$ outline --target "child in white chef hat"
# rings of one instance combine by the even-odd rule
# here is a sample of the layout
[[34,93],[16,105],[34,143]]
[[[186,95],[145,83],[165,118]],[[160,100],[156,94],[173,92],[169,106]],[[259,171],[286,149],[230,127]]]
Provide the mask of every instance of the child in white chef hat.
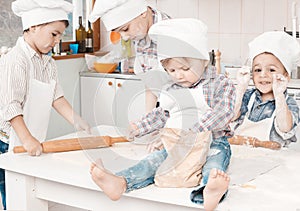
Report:
[[[135,47],[135,57],[134,72],[143,80],[147,87],[146,98],[147,111],[151,111],[156,105],[157,97],[155,93],[151,90],[165,84],[168,79],[163,71],[153,71],[148,73],[149,70],[157,70],[158,63],[156,56],[156,45],[147,35],[149,28],[154,24],[162,20],[171,18],[166,14],[147,5],[146,0],[97,0],[91,13],[89,19],[91,22],[95,22],[100,17],[107,31],[112,31],[119,32],[124,40],[133,40]],[[155,76],[155,80],[151,79]]]
[[[294,38],[286,33],[281,31],[264,32],[249,43],[249,49],[250,68],[246,68],[242,68],[238,73],[237,79],[238,83],[237,88],[237,94],[235,110],[235,122],[237,123],[235,133],[236,135],[253,136],[261,140],[269,140],[279,142],[282,146],[286,146],[296,141],[295,131],[299,121],[299,109],[295,100],[287,94],[287,85],[290,79],[291,73],[296,70],[300,54],[300,47],[298,41]],[[247,89],[250,78],[250,69],[251,68],[255,88]]]
[[[68,24],[68,15],[73,9],[72,4],[62,0],[17,0],[12,3],[12,9],[15,14],[22,18],[23,32],[23,36],[19,38],[15,46],[6,54],[1,56],[0,63],[1,74],[0,81],[1,86],[0,93],[1,98],[0,105],[0,146],[2,154],[17,145],[23,145],[28,154],[36,157],[42,153],[42,147],[40,142],[44,141],[46,137],[49,118],[52,107],[68,121],[79,129],[89,130],[89,125],[74,112],[71,106],[64,97],[62,89],[58,83],[58,78],[56,65],[52,57],[47,55],[60,40],[63,33]],[[5,207],[5,197],[4,172],[1,168],[0,176],[1,182],[1,190],[4,207]]]
[[[210,131],[212,132],[212,141],[209,152],[202,170],[202,184],[199,190],[193,191],[191,197],[192,201],[199,204],[204,202],[204,208],[207,210],[213,210],[224,197],[227,191],[229,183],[229,177],[225,172],[229,164],[231,152],[227,137],[231,135],[229,123],[233,115],[233,111],[235,99],[235,89],[233,83],[222,75],[217,75],[215,67],[208,66],[209,56],[207,48],[207,27],[200,20],[194,19],[171,19],[156,23],[150,28],[149,33],[150,37],[157,42],[157,50],[163,66],[172,79],[172,83],[166,85],[160,97],[160,107],[156,108],[150,113],[145,116],[139,121],[133,123],[134,127],[133,132],[135,136],[141,136],[145,134],[161,128],[178,128],[191,131],[195,133]],[[96,183],[110,198],[115,200],[120,198],[123,193],[149,185],[157,182],[157,174],[166,163],[173,163],[169,159],[169,152],[164,148],[155,151],[136,165],[120,172],[115,175],[109,172],[102,166],[96,166],[96,164],[92,164],[91,169],[92,178]],[[181,139],[182,143],[189,142],[189,138],[194,136],[188,136]],[[201,160],[200,150],[197,156],[192,159],[196,160]],[[181,154],[181,150],[175,146],[177,153]],[[179,163],[173,162],[174,166],[184,161],[179,159]],[[199,115],[192,112],[195,108]],[[178,118],[180,113],[182,113],[182,119]],[[177,157],[173,154],[171,158]],[[175,171],[171,172],[176,175]]]

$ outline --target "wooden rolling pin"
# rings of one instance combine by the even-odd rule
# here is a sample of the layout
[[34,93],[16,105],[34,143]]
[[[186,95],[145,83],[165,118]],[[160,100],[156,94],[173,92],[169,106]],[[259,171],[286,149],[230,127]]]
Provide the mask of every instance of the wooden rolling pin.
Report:
[[254,147],[260,147],[267,148],[275,150],[277,150],[281,148],[281,144],[277,142],[273,141],[261,141],[254,137],[251,137],[243,136],[236,135],[228,139],[229,143],[235,145],[250,145]]
[[[41,143],[43,151],[42,150],[43,153],[60,152],[72,151],[86,149],[91,149],[104,147],[108,147],[115,143],[125,142],[129,142],[128,141],[125,137],[120,137],[100,136],[93,136],[95,137],[74,138],[60,140],[56,140],[48,141]],[[26,152],[26,151],[23,146],[15,146],[13,150],[14,153],[21,153]]]

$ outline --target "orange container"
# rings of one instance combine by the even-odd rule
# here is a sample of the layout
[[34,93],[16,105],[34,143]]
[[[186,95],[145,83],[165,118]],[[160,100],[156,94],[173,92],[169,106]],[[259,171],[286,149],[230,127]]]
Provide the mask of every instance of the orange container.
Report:
[[95,62],[94,64],[94,68],[97,72],[102,73],[111,73],[115,71],[117,66],[117,64],[115,63],[101,63]]

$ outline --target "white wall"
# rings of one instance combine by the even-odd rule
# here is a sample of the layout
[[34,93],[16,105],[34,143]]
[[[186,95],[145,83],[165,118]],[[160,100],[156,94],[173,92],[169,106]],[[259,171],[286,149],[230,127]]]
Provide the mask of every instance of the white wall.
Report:
[[[183,17],[191,17],[200,19],[208,25],[209,47],[211,49],[220,49],[222,54],[221,57],[223,63],[238,64],[238,65],[243,64],[247,56],[248,47],[247,46],[248,42],[260,33],[271,30],[282,30],[285,26],[290,32],[291,28],[291,7],[293,0],[183,0],[147,0],[150,5],[169,14],[174,18]],[[103,31],[102,33],[101,40],[102,46],[104,46],[108,43],[107,36],[107,32]],[[300,7],[300,0],[295,0],[298,4],[299,9]],[[103,26],[101,30],[105,30]]]

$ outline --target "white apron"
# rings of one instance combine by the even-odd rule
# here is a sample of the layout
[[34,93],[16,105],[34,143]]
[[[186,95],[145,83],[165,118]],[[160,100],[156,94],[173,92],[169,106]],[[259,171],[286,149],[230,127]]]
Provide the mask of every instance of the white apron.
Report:
[[155,176],[155,184],[160,187],[194,187],[200,184],[202,167],[206,161],[206,157],[208,152],[211,141],[211,131],[195,133],[189,131],[199,119],[209,108],[204,98],[202,86],[195,89],[180,89],[167,91],[162,93],[159,101],[162,108],[169,111],[170,116],[165,126],[160,132],[162,142],[168,154],[167,158],[163,162],[158,169]]
[[162,91],[159,98],[160,107],[164,108],[164,109],[169,111],[171,117],[167,121],[165,128],[171,128],[188,129],[192,128],[195,123],[199,121],[200,116],[204,114],[210,107],[207,104],[203,94],[203,87],[201,86],[194,89],[178,89],[166,91]]
[[[17,44],[21,45],[21,46],[25,53],[27,57],[30,64],[29,75],[29,84],[28,93],[24,104],[23,111],[23,115],[24,121],[31,134],[38,140],[41,142],[45,141],[49,121],[51,112],[51,109],[54,97],[54,92],[56,84],[55,80],[51,80],[49,84],[34,79],[34,66],[29,56],[29,52],[24,40],[22,36],[18,40]],[[9,140],[9,151],[12,151],[14,146],[22,145],[16,133],[12,127],[11,129]]]
[[273,113],[271,117],[262,120],[257,122],[254,122],[248,119],[249,114],[254,103],[255,99],[255,94],[254,92],[250,98],[248,105],[248,111],[246,114],[243,122],[234,132],[235,135],[246,136],[254,137],[260,140],[261,141],[268,141],[269,139],[270,131],[271,131],[275,115],[275,110]]

